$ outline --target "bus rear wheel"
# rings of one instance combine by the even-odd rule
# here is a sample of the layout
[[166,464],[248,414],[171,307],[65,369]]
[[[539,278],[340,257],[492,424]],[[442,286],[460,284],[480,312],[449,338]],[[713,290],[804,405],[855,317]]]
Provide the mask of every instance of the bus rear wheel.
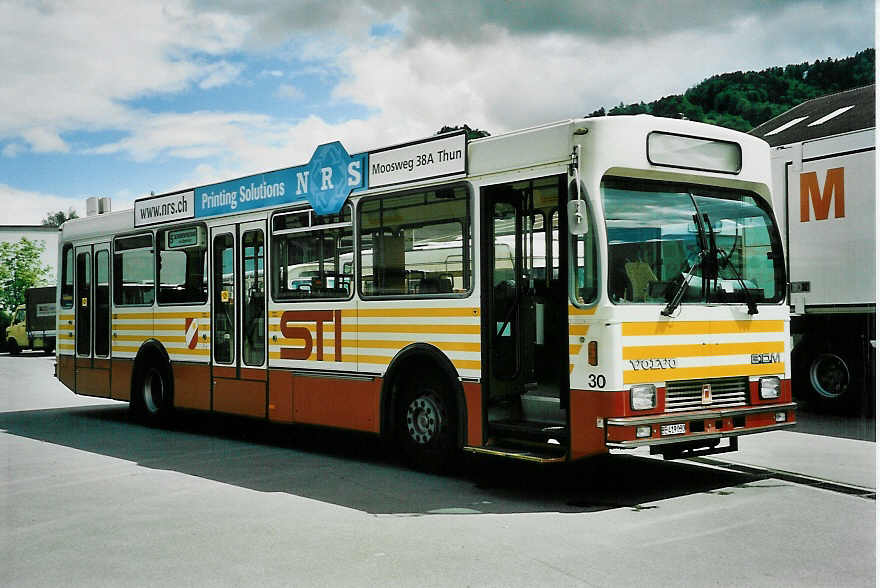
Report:
[[397,412],[397,426],[398,436],[405,456],[410,464],[419,469],[435,472],[443,470],[451,461],[455,445],[454,440],[454,425],[449,397],[437,377],[433,377],[425,375],[409,377],[401,394]]
[[14,338],[10,337],[7,342],[7,348],[11,356],[12,355],[18,355],[21,351],[20,347],[17,342]]
[[171,376],[170,369],[162,364],[153,362],[144,365],[138,372],[132,392],[131,407],[136,417],[150,424],[164,424],[170,415],[172,404]]

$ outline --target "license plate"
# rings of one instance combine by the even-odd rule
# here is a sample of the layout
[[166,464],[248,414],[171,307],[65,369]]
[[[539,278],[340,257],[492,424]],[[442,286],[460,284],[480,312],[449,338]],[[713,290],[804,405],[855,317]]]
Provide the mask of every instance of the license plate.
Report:
[[677,424],[661,425],[660,429],[661,435],[665,435],[682,434],[686,433],[686,423],[679,423]]

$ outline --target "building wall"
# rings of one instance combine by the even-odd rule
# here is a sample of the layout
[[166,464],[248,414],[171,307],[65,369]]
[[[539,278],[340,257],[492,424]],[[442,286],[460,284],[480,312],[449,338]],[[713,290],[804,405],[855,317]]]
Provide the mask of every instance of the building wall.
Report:
[[58,228],[35,225],[0,225],[0,242],[17,242],[23,237],[33,241],[42,241],[45,247],[40,262],[50,268],[47,278],[49,284],[55,284],[57,273],[58,240],[60,233]]

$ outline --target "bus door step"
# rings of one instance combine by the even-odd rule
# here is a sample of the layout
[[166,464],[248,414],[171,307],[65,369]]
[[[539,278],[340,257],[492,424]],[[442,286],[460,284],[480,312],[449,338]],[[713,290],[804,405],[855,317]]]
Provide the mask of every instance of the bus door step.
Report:
[[564,462],[567,458],[565,449],[559,446],[547,446],[541,449],[489,444],[491,445],[483,447],[465,447],[464,451],[469,453],[487,455],[537,463],[546,463],[544,464]]
[[567,445],[568,435],[567,427],[549,424],[545,422],[503,420],[490,423],[489,428],[490,438],[500,438],[517,440],[517,442],[523,442],[557,445]]

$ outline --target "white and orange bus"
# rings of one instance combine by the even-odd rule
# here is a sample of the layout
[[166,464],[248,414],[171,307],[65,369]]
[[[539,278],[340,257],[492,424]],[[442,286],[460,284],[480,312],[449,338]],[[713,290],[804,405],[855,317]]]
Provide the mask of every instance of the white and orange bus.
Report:
[[705,124],[643,116],[571,120],[472,141],[456,133],[350,156],[338,142],[320,146],[307,164],[136,201],[133,210],[99,213],[63,224],[59,250],[57,374],[75,393],[129,401],[132,411],[149,421],[160,421],[175,409],[191,409],[369,432],[394,440],[417,465],[436,466],[460,450],[544,462],[573,460],[619,448],[647,447],[668,457],[733,450],[740,435],[791,427],[796,422],[790,384],[788,311],[782,247],[771,206],[769,146],[754,137]]

